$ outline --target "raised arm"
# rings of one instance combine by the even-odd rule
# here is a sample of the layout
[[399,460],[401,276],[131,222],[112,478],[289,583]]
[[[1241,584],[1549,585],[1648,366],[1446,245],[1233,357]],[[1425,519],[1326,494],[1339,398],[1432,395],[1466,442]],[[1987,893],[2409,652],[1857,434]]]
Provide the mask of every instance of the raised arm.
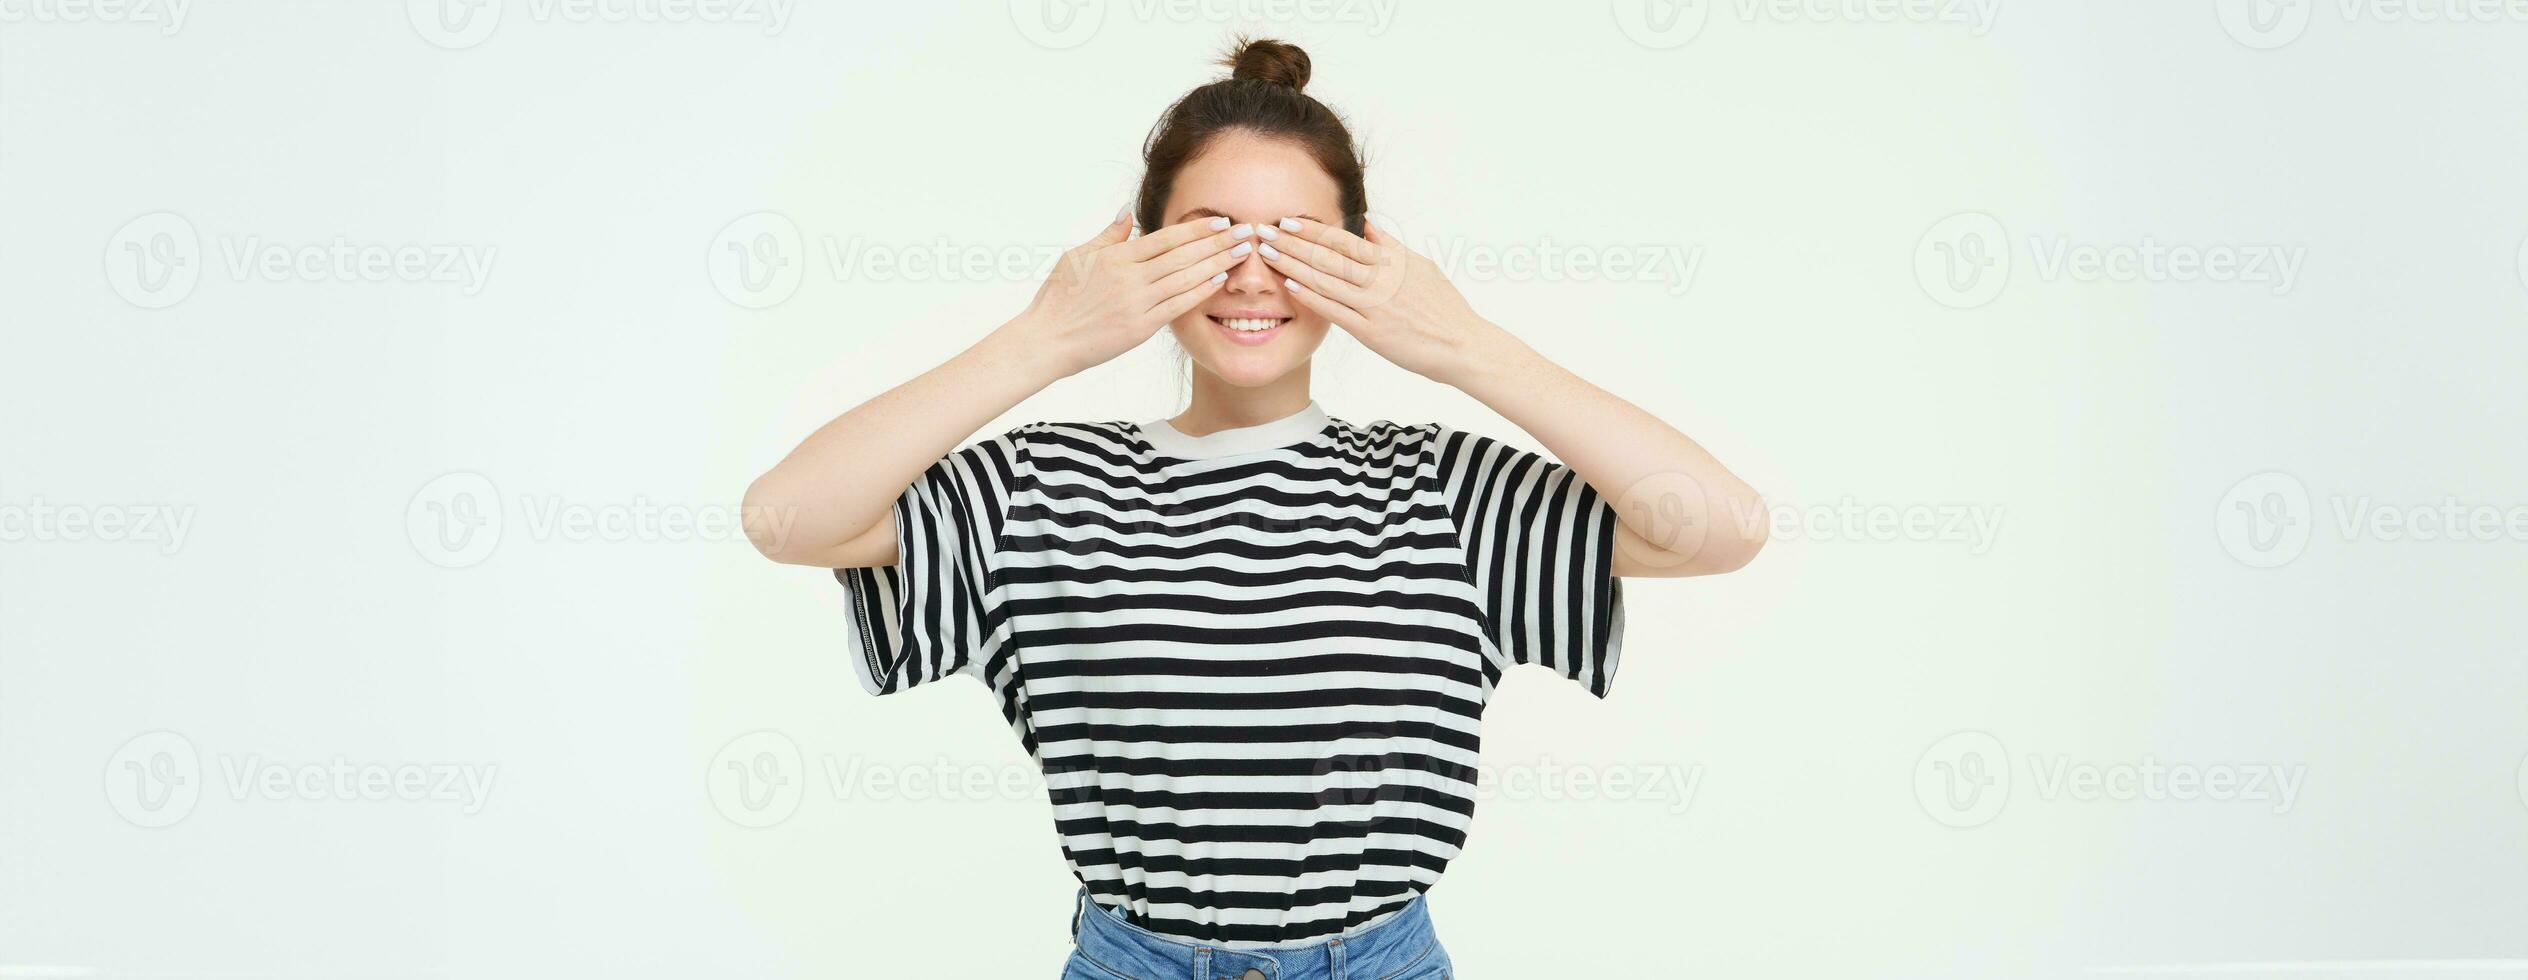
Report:
[[1028,309],[954,358],[826,423],[748,487],[742,510],[744,529],[759,551],[776,562],[834,568],[884,566],[897,561],[891,506],[922,473],[993,419],[1052,383],[1136,347],[1176,316],[1208,298],[1225,279],[1225,271],[1247,253],[1225,219],[1196,219],[1131,239],[1129,213],[1121,214],[1094,238],[1060,257]]
[[1343,327],[1372,350],[1410,371],[1459,388],[1522,428],[1611,502],[1620,522],[1612,572],[1618,576],[1665,577],[1720,573],[1743,567],[1760,550],[1769,533],[1760,496],[1693,440],[1647,412],[1556,365],[1497,325],[1476,314],[1435,264],[1368,224],[1365,239],[1339,226],[1286,218],[1269,238],[1266,260],[1285,276],[1294,298]]

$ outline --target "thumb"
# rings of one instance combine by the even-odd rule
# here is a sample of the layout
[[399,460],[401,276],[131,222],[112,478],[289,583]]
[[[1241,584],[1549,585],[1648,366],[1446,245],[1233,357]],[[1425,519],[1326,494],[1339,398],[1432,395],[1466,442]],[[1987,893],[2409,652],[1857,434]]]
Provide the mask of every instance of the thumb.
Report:
[[1117,213],[1112,221],[1094,237],[1085,244],[1088,249],[1096,249],[1120,243],[1128,238],[1132,228],[1131,204],[1127,202]]

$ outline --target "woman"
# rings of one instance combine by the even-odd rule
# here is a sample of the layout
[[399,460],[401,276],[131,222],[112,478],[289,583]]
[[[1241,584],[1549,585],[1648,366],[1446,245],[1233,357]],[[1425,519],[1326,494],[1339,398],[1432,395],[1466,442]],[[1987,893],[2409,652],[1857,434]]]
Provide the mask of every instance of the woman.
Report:
[[[1060,260],[1028,309],[955,358],[829,422],[750,488],[746,513],[788,516],[749,529],[776,561],[832,568],[848,593],[847,643],[862,686],[883,695],[961,673],[985,683],[1046,775],[1063,850],[1081,884],[1068,977],[1444,977],[1450,971],[1420,898],[1461,846],[1471,818],[1480,711],[1508,665],[1539,664],[1605,697],[1620,651],[1623,577],[1724,573],[1748,562],[1765,536],[1727,518],[1761,510],[1753,491],[1677,430],[1558,367],[1475,313],[1431,263],[1367,222],[1362,165],[1343,121],[1303,90],[1310,62],[1297,47],[1261,39],[1237,46],[1229,78],[1196,88],[1168,110],[1149,140],[1138,203]],[[1329,415],[1310,397],[1310,358],[1332,324],[1405,369],[1463,390],[1524,429],[1564,463],[1435,424],[1355,423]],[[1033,423],[957,448],[985,424],[1050,384],[1139,345],[1164,325],[1191,358],[1191,404],[1166,421]]]

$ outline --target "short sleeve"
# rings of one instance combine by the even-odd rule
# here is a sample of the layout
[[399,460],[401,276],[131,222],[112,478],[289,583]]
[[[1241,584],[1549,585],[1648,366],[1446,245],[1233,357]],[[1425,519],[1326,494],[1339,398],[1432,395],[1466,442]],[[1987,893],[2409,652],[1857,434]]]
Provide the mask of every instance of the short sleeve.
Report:
[[1619,660],[1623,625],[1621,582],[1611,571],[1618,519],[1611,504],[1565,465],[1489,438],[1433,425],[1436,478],[1463,545],[1469,576],[1481,597],[1491,639],[1511,663],[1542,665],[1577,683],[1599,698],[1606,697]]
[[1006,643],[1005,622],[994,599],[995,544],[1026,465],[1022,428],[965,446],[928,467],[897,499],[892,508],[898,558],[893,566],[833,570],[846,592],[846,645],[858,680],[869,694],[888,694],[961,673],[974,675],[998,656]]

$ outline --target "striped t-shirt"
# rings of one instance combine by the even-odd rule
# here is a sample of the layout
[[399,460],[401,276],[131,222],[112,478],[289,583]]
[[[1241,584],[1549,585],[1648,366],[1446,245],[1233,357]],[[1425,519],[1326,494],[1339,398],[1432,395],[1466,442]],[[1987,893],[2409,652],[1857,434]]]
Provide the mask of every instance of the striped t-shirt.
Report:
[[961,448],[928,469],[894,504],[898,564],[836,571],[848,592],[850,658],[865,690],[883,695],[961,673],[983,682],[1047,778],[1061,849],[1092,898],[1159,934],[1233,947],[1312,940],[1376,922],[1431,886],[1463,845],[1473,812],[1480,714],[1508,664],[1540,664],[1604,698],[1621,650],[1622,592],[1610,569],[1617,519],[1608,503],[1566,466],[1489,439],[1434,425],[1350,424],[1311,404],[1283,420],[1193,437],[1162,423],[1032,423]]

